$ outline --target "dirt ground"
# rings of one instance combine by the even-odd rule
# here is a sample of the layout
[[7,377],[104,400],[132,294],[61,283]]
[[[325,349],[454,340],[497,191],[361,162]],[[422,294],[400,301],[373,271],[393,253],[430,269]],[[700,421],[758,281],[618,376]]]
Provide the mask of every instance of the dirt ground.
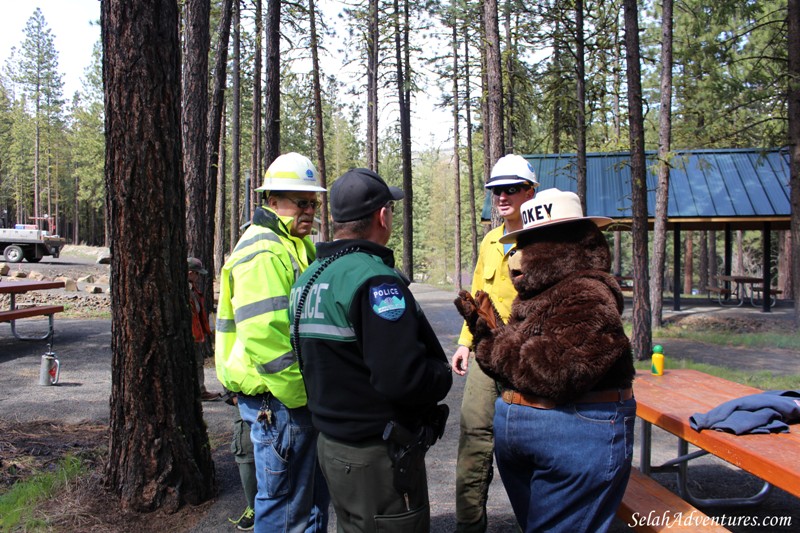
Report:
[[[53,468],[66,454],[77,454],[87,462],[89,471],[52,502],[39,508],[53,531],[76,532],[115,531],[123,533],[144,533],[152,531],[203,531],[234,530],[225,517],[239,516],[242,499],[235,466],[227,449],[230,408],[220,402],[204,403],[217,471],[219,498],[197,507],[185,506],[173,514],[157,513],[146,515],[120,510],[118,503],[103,485],[102,469],[107,446],[107,394],[90,407],[84,399],[85,413],[97,408],[106,415],[91,415],[92,420],[75,422],[54,415],[47,420],[31,420],[29,416],[21,416],[19,404],[0,396],[0,494],[16,481],[29,477],[35,470]],[[457,378],[448,400],[452,412],[446,433],[447,439],[433,448],[428,460],[431,504],[438,511],[432,518],[432,531],[453,531],[455,527],[452,504],[459,408],[463,379]],[[668,314],[667,321],[683,327],[735,332],[788,330],[792,322],[762,313],[733,314],[726,311]],[[109,266],[96,264],[97,250],[68,250],[58,259],[37,264],[20,263],[12,268],[39,271],[48,279],[66,275],[78,280],[89,274],[96,276],[108,275]],[[437,295],[428,299],[424,290],[417,296],[440,337],[446,352],[452,353],[459,322],[449,303]],[[48,291],[48,302],[62,298],[69,303],[69,318],[78,319],[93,316],[108,309],[109,294],[68,293],[64,291]],[[490,532],[514,531],[513,517],[498,476],[489,494]],[[727,360],[731,359],[730,348],[705,346],[701,349],[705,355],[714,350]],[[73,398],[82,398],[89,386],[75,387],[69,392]],[[62,327],[70,329],[82,320],[60,320]],[[207,383],[214,383],[210,360],[207,364]],[[52,391],[56,386],[39,389],[42,395],[69,390]],[[108,343],[105,336],[97,339],[97,347]],[[679,353],[678,344],[672,344],[670,353]],[[789,372],[798,367],[796,362],[790,362]],[[5,345],[0,338],[0,352]],[[2,367],[0,374],[7,372],[7,367]],[[105,390],[106,382],[98,388]]]

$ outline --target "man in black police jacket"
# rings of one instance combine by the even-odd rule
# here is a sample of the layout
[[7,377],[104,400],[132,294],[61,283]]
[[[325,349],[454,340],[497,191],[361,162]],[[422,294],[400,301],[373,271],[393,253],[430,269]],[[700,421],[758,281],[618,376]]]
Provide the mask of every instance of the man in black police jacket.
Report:
[[320,432],[318,443],[319,461],[327,481],[336,513],[339,531],[429,531],[430,516],[424,452],[441,434],[445,416],[437,403],[445,397],[452,384],[451,368],[434,332],[408,288],[408,281],[394,269],[393,251],[385,247],[391,233],[394,202],[404,197],[401,190],[387,185],[376,173],[366,169],[353,169],[341,176],[331,187],[330,195],[335,241],[317,245],[317,259],[296,282],[292,290],[293,343],[301,363],[314,425]]

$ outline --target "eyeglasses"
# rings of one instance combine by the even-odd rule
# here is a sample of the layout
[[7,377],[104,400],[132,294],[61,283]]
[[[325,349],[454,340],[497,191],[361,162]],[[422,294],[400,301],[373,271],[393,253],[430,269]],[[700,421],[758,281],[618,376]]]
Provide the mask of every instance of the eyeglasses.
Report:
[[395,209],[395,202],[393,201],[389,201],[384,207],[388,209],[393,213],[394,213]]
[[283,197],[296,205],[299,209],[304,210],[310,207],[315,210],[320,206],[320,202],[317,200],[297,199],[287,196]]
[[514,195],[522,191],[526,191],[530,189],[530,186],[520,185],[512,185],[508,186],[499,186],[491,188],[492,192],[495,196],[500,196],[503,192],[508,196]]

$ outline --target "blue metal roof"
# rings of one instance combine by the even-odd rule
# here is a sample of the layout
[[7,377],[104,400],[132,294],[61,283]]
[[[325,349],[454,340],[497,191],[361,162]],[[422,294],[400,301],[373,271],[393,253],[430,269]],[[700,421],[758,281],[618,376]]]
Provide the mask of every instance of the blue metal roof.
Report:
[[[725,219],[734,223],[738,219],[750,221],[778,217],[790,218],[789,157],[787,151],[748,149],[704,150],[676,151],[671,163],[668,219]],[[587,154],[587,215],[626,219],[632,218],[631,204],[630,154],[626,152]],[[539,190],[555,187],[562,190],[576,191],[576,154],[530,155],[524,156],[533,166],[540,184]],[[657,175],[656,152],[647,152],[648,217],[654,217]],[[486,195],[481,218],[489,220],[491,211],[491,195]]]

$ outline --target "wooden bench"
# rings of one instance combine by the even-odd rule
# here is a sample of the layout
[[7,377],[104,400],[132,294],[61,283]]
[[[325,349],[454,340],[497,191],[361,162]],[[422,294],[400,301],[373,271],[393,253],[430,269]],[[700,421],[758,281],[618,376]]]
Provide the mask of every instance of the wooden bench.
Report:
[[714,520],[636,468],[633,468],[631,474],[623,500],[617,512],[617,517],[630,527],[638,531],[649,532],[674,531],[686,531],[725,532],[730,530],[715,524]]
[[[40,306],[36,306],[16,308],[10,310],[0,311],[0,323],[8,321],[11,325],[12,332],[17,339],[24,340],[48,340],[52,338],[54,331],[54,314],[64,311],[64,307],[59,305],[44,305]],[[49,320],[49,325],[47,333],[43,336],[33,337],[19,335],[16,330],[16,321],[20,319],[35,317],[37,316],[47,316]]]

